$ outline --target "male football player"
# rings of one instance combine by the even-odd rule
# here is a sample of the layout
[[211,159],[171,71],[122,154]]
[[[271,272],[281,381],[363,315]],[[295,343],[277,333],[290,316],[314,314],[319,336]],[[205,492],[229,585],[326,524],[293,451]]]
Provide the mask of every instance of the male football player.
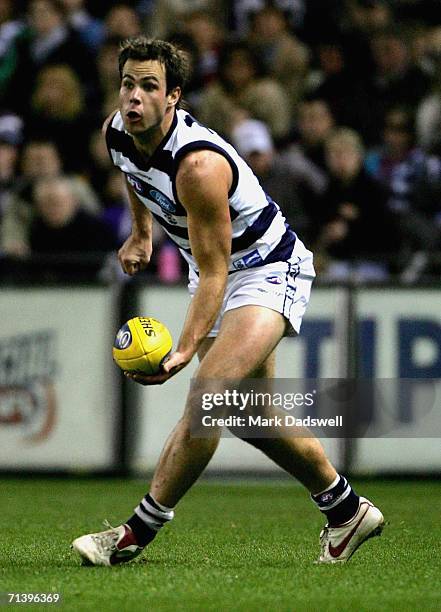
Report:
[[[157,375],[129,374],[132,379],[142,384],[164,383],[186,366],[197,352],[200,362],[195,381],[260,377],[268,379],[274,376],[274,352],[283,335],[298,333],[314,276],[311,254],[285,221],[280,208],[264,193],[252,171],[229,144],[211,130],[200,124],[179,105],[188,69],[185,55],[169,43],[140,37],[124,42],[119,59],[121,77],[120,108],[103,127],[112,161],[125,174],[132,212],[132,233],[118,253],[121,265],[126,274],[133,275],[147,266],[152,252],[152,218],[156,219],[178,246],[189,267],[191,301],[177,348]],[[218,446],[221,429],[209,437],[192,437],[191,420],[200,409],[200,396],[190,393],[182,416],[166,442],[156,468],[150,490],[123,525],[102,532],[85,535],[74,540],[73,547],[87,563],[110,566],[134,558],[151,542],[161,528],[173,518],[175,506],[204,470]],[[383,515],[371,502],[355,493],[346,479],[337,473],[327,458],[319,441],[314,438],[285,435],[273,439],[261,438],[247,440],[304,485],[311,494],[312,502],[326,515],[327,523],[321,534],[320,563],[345,562],[363,541],[382,531]],[[264,280],[275,276],[279,279],[277,286]]]

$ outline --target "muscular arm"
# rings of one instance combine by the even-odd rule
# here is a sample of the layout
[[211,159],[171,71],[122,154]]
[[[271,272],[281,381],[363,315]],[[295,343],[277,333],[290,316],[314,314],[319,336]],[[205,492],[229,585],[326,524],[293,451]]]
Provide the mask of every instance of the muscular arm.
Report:
[[139,199],[134,192],[132,187],[125,176],[126,185],[129,198],[130,207],[132,222],[132,234],[144,238],[152,240],[152,215],[150,211]]
[[132,227],[131,234],[124,243],[118,253],[118,257],[122,268],[127,274],[132,275],[145,268],[148,264],[150,260],[152,252],[152,216],[150,212],[139,200],[126,178],[126,183],[129,199],[132,222]]
[[143,385],[161,384],[189,363],[216,320],[221,307],[227,281],[231,244],[232,231],[228,200],[228,194],[232,181],[232,171],[227,161],[220,155],[211,151],[204,150],[188,154],[181,163],[176,178],[176,187],[179,198],[187,212],[188,229],[192,253],[196,261],[199,272],[199,285],[190,305],[176,351],[170,357],[163,365],[163,372],[153,375],[146,375],[139,373],[125,373],[128,377]]
[[176,180],[176,186],[179,199],[187,211],[189,235],[192,253],[196,261],[199,272],[199,285],[189,308],[177,350],[191,359],[212,327],[218,315],[224,295],[228,274],[229,259],[231,250],[231,224],[228,201],[228,193],[232,180],[232,172],[229,164],[222,156],[214,152],[205,150],[192,153],[186,156],[180,165]]
[[189,363],[216,320],[223,300],[227,280],[231,245],[231,224],[228,201],[228,193],[232,180],[232,171],[227,161],[219,154],[207,150],[191,153],[181,162],[176,179],[176,186],[179,198],[187,212],[188,228],[192,253],[196,260],[199,272],[199,285],[190,305],[176,351],[170,357],[163,365],[163,372],[155,375],[145,375],[137,373],[125,373],[128,377],[142,384],[161,384]]

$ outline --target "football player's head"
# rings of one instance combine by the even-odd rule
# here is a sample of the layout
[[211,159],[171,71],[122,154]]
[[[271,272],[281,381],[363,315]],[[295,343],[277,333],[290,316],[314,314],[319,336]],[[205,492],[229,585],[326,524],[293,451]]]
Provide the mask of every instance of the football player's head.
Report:
[[151,40],[143,36],[126,39],[121,45],[119,57],[119,68],[121,80],[123,78],[125,65],[128,60],[143,62],[149,61],[154,62],[158,62],[162,67],[165,75],[166,89],[167,94],[178,88],[181,95],[189,76],[189,60],[185,52],[168,42],[160,40]]

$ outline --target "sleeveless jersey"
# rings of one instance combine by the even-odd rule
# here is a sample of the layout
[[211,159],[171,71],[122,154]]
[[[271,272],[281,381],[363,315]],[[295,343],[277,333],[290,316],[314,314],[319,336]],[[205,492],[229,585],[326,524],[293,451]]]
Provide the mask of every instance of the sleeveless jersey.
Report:
[[233,181],[228,195],[232,230],[231,258],[229,268],[230,272],[264,265],[278,261],[287,261],[293,253],[296,236],[287,224],[279,207],[264,191],[250,168],[230,144],[213,131],[197,122],[188,112],[181,109],[176,111],[171,127],[151,157],[146,160],[136,148],[132,138],[125,130],[121,115],[118,111],[106,130],[106,141],[113,163],[123,171],[139,200],[151,211],[152,215],[178,247],[191,268],[197,273],[197,264],[192,254],[188,231],[186,210],[179,200],[175,184],[175,180],[180,160],[190,151],[205,149],[216,151],[227,159],[232,169]]

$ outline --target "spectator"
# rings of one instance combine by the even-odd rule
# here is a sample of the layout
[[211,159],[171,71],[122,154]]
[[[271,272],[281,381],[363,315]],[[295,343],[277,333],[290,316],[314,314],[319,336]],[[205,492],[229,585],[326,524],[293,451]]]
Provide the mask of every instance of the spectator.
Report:
[[116,38],[120,40],[139,35],[142,30],[141,22],[138,14],[134,8],[130,4],[120,3],[112,7],[107,14],[105,18],[105,30],[107,38]]
[[226,20],[226,12],[224,0],[155,0],[154,7],[148,20],[145,24],[145,28],[150,36],[159,38],[168,39],[171,33],[179,31],[184,29],[187,17],[193,13],[198,12],[204,12],[214,19],[215,23],[224,24]]
[[353,25],[359,34],[363,32],[367,34],[374,32],[389,26],[392,22],[393,15],[390,4],[387,0],[350,0],[349,5]]
[[298,188],[297,177],[276,151],[269,131],[264,123],[254,120],[244,120],[233,129],[232,136],[232,142],[241,156],[247,161],[266,193],[269,193],[274,200],[281,208],[289,224],[297,230],[302,235],[307,231],[308,220],[297,192]]
[[25,27],[25,22],[19,17],[16,4],[9,0],[3,0],[0,4],[0,56],[1,76],[0,85],[5,78],[5,72],[8,76],[15,68],[15,45],[17,38],[22,34]]
[[6,23],[10,23],[13,19],[14,15],[14,8],[12,0],[3,0],[0,5],[0,26]]
[[104,201],[105,187],[109,173],[114,167],[111,162],[105,139],[103,137],[101,129],[97,129],[92,132],[89,141],[89,152],[87,168],[87,178],[93,188],[98,195],[100,201]]
[[[16,181],[13,189],[9,192],[5,206],[3,221],[0,227],[0,250],[7,254],[15,256],[23,256],[29,253],[29,227],[34,216],[33,199],[33,187],[36,181],[41,178],[58,176],[62,171],[62,162],[58,151],[54,142],[33,140],[26,143],[22,149],[20,164],[20,175]],[[75,194],[82,206],[86,208],[93,214],[98,214],[100,210],[100,205],[93,191],[88,183],[78,176],[71,176],[70,180]]]
[[354,102],[362,112],[360,116],[359,128],[367,143],[372,145],[379,142],[381,138],[381,127],[384,122],[385,115],[389,108],[400,105],[415,109],[427,93],[430,86],[430,81],[428,77],[419,67],[412,65],[408,48],[405,40],[398,29],[390,29],[377,33],[372,40],[372,49],[375,67],[373,73],[367,81],[366,88]]
[[[37,261],[34,270],[47,277],[61,279],[81,278],[85,279],[95,276],[102,267],[104,260],[103,255],[116,248],[116,239],[108,226],[85,210],[81,208],[79,201],[76,197],[69,179],[63,176],[40,179],[34,187],[35,215],[30,226],[29,239],[31,254],[59,257],[45,261]],[[58,256],[80,254],[78,259],[71,262]]]
[[85,170],[87,158],[88,136],[93,127],[101,122],[90,112],[86,112],[86,108],[81,84],[78,78],[68,65],[53,65],[44,68],[38,75],[36,87],[31,98],[31,106],[32,112],[27,123],[27,133],[33,136],[45,137],[55,142],[61,154],[66,171],[71,172],[81,172]]
[[[406,163],[411,166],[416,151],[418,161],[423,157],[415,150],[415,137],[412,112],[404,107],[397,107],[390,110],[386,115],[383,126],[382,139],[380,146],[370,150],[366,157],[366,167],[370,175],[386,186],[391,196],[389,207],[394,210],[408,210],[411,205],[412,192],[415,187],[412,183],[415,173],[411,171],[404,171],[401,166]],[[403,177],[407,177],[406,185],[403,185]]]
[[414,65],[419,67],[422,71],[432,79],[436,70],[436,61],[432,54],[431,43],[432,31],[428,27],[418,23],[413,23],[407,27],[410,46],[410,55],[411,61]]
[[342,39],[330,37],[319,42],[316,48],[318,67],[309,73],[307,88],[309,99],[320,99],[326,102],[338,125],[356,125],[361,108],[354,104],[354,98],[360,97],[360,75],[349,69]]
[[62,0],[30,0],[27,9],[28,28],[18,41],[16,47],[17,64],[8,86],[9,96],[6,96],[6,104],[20,112],[24,112],[28,110],[29,91],[33,89],[35,75],[45,66],[56,64],[66,64],[76,73],[83,84],[87,96],[92,93],[93,85],[95,81],[95,66],[92,58],[77,36],[67,25]]
[[201,121],[207,124],[224,136],[228,138],[234,124],[246,115],[264,122],[268,125],[272,135],[276,142],[286,137],[290,126],[290,106],[289,101],[282,87],[273,79],[263,76],[263,71],[257,58],[246,43],[232,43],[224,47],[219,60],[219,76],[217,81],[210,84],[202,94],[197,114]]
[[0,117],[0,220],[2,215],[10,193],[14,186],[17,176],[17,167],[20,147],[22,143],[23,133],[23,122],[18,116],[10,114],[6,114]]
[[386,205],[386,194],[376,181],[369,177],[363,168],[363,145],[357,133],[348,128],[339,128],[331,133],[326,142],[326,157],[330,175],[329,185],[319,200],[316,209],[310,211],[315,235],[315,247],[319,256],[332,259],[327,271],[329,277],[341,277],[355,271],[362,280],[378,280],[387,277],[387,264],[384,259],[385,254],[394,252],[397,247],[397,234],[393,227],[392,220]]
[[29,184],[40,177],[55,176],[61,172],[62,166],[62,162],[59,151],[54,143],[48,140],[31,139],[27,141],[23,149],[21,157],[21,176],[18,182]]
[[373,62],[371,46],[371,41],[376,32],[392,27],[394,23],[394,14],[390,3],[385,0],[348,0],[345,12],[342,17],[341,31],[343,35],[344,47],[349,69],[352,74],[357,75],[369,74],[373,69]]
[[97,96],[100,106],[99,110],[103,119],[109,115],[114,109],[118,108],[118,94],[120,86],[120,78],[118,66],[118,59],[120,38],[106,38],[100,48],[96,60],[98,72],[98,92]]
[[286,14],[279,8],[271,4],[270,6],[266,6],[254,13],[251,19],[251,27],[248,38],[249,43],[260,59],[267,73],[281,84],[290,101],[292,115],[294,116],[298,102],[304,90],[306,77],[309,61],[309,52],[306,46],[299,41],[294,35],[289,32]]
[[[179,41],[193,58],[193,75],[185,96],[199,119],[234,141],[239,133],[243,153],[260,180],[308,241],[308,211],[323,210],[323,193],[336,184],[323,145],[336,124],[356,128],[370,147],[366,169],[387,190],[389,207],[404,236],[403,261],[416,250],[437,248],[441,223],[441,182],[440,175],[441,135],[441,28],[431,19],[415,29],[395,17],[410,14],[422,24],[420,9],[408,3],[383,0],[307,0],[142,0],[92,4],[89,0],[2,0],[0,8],[0,249],[17,254],[29,252],[29,228],[34,219],[33,188],[38,179],[67,172],[81,204],[123,236],[127,222],[126,195],[119,176],[113,174],[99,130],[104,117],[118,107],[119,73],[117,63],[120,39],[141,32],[143,18],[150,34]],[[168,245],[159,231],[151,270],[166,269],[158,253],[165,252],[163,261],[173,261]],[[4,118],[12,116],[8,108],[24,118],[23,134],[16,138],[4,125]],[[225,44],[227,6],[241,36],[247,40]],[[315,65],[304,90],[305,71],[312,57]],[[333,252],[347,246],[347,239],[330,247]],[[357,223],[347,223],[348,232],[357,231]],[[255,121],[267,124],[271,136],[263,136],[266,128]],[[246,142],[255,143],[256,151],[250,151]],[[417,139],[412,116],[416,110]]]
[[304,100],[300,106],[297,125],[298,137],[294,142],[309,159],[313,163],[320,168],[324,169],[327,167],[325,157],[324,143],[335,125],[335,121],[331,111],[328,105],[324,100],[311,98]]
[[67,21],[72,29],[78,33],[80,39],[92,52],[96,52],[99,48],[103,40],[104,34],[104,25],[100,20],[93,17],[88,11],[85,4],[85,0],[62,0],[66,14]]
[[231,9],[230,24],[240,38],[244,38],[249,34],[250,24],[255,13],[263,9],[270,4],[274,6],[279,10],[284,12],[288,21],[290,28],[295,28],[302,23],[306,8],[306,4],[305,0],[274,0],[270,3],[266,0],[235,0],[231,3]]
[[127,199],[127,193],[124,178],[121,172],[112,165],[112,166],[103,178],[102,195],[102,199],[103,207],[101,217],[112,230],[114,234],[117,238],[118,244],[122,244],[129,235],[131,219]]
[[8,87],[12,80],[17,67],[17,47],[23,37],[26,33],[26,25],[24,19],[20,18],[18,14],[17,5],[10,0],[4,0],[0,5],[0,105],[7,107],[11,100],[8,97]]
[[334,119],[327,104],[322,100],[311,99],[303,101],[300,106],[297,128],[298,136],[281,154],[283,162],[289,167],[296,178],[298,194],[306,210],[315,205],[315,200],[326,188],[328,180],[328,169],[325,158],[324,142],[334,127]]
[[170,34],[167,39],[171,43],[186,53],[189,69],[189,75],[185,89],[185,101],[191,113],[193,109],[198,107],[200,96],[204,88],[204,85],[201,72],[201,64],[199,50],[192,36],[185,31],[177,31]]
[[421,102],[417,110],[416,117],[416,126],[419,145],[428,152],[441,156],[441,51],[438,62],[431,91]]
[[209,12],[199,11],[188,13],[184,20],[184,31],[190,35],[196,47],[198,60],[198,64],[195,68],[201,79],[202,84],[206,85],[216,77],[218,70],[218,64],[220,51],[223,45],[224,37],[224,32],[220,24],[216,22]]
[[396,216],[402,228],[408,251],[433,249],[437,244],[441,219],[441,161],[438,157],[429,155],[416,145],[416,137],[412,111],[398,106],[387,113],[384,126],[382,146],[370,152],[366,159],[366,167],[369,173],[386,187],[389,194],[388,207]]

